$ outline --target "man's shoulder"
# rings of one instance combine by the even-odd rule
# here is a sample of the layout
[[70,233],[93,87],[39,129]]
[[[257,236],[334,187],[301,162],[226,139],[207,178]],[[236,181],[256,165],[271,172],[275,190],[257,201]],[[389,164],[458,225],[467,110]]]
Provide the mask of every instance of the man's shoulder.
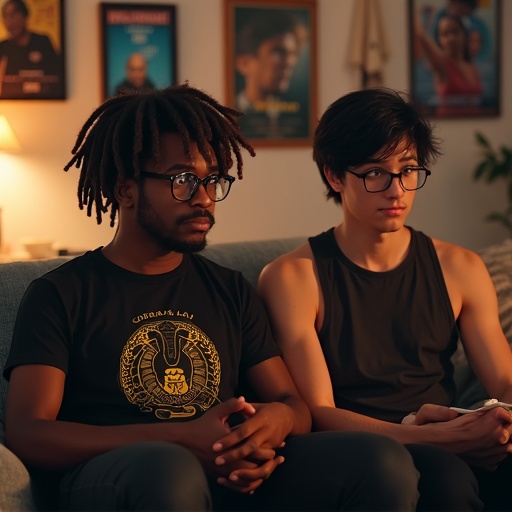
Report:
[[40,45],[49,44],[51,45],[50,39],[47,35],[40,33],[35,32],[31,32],[30,35],[30,44],[33,45]]
[[474,251],[456,244],[438,239],[432,238],[433,244],[440,263],[443,270],[458,269],[468,269],[477,265],[482,265],[482,258]]
[[314,267],[314,259],[310,244],[307,242],[294,249],[278,257],[266,265],[261,272],[259,282],[262,283],[266,281],[279,282],[283,280],[303,280],[307,275],[315,276]]
[[41,279],[57,283],[62,282],[66,283],[75,276],[83,276],[86,271],[93,268],[93,262],[97,258],[96,253],[100,250],[98,249],[67,259],[63,259],[62,263],[47,272],[41,276]]

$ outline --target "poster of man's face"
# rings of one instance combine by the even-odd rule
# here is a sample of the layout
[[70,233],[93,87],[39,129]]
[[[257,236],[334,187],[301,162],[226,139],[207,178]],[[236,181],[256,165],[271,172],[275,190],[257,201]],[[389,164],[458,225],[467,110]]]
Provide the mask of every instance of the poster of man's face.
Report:
[[0,0],[0,99],[65,99],[65,80],[63,22],[63,0]]
[[103,60],[103,69],[104,79],[103,90],[105,98],[126,92],[139,92],[166,87],[176,82],[176,15],[174,6],[164,5],[102,3],[102,12]]
[[229,103],[244,114],[241,118],[242,131],[254,143],[284,144],[310,140],[311,135],[312,117],[315,101],[315,78],[313,57],[315,30],[315,2],[294,2],[289,0],[278,2],[261,1],[248,3],[240,0],[227,0],[229,31],[231,38],[227,49],[229,96]]

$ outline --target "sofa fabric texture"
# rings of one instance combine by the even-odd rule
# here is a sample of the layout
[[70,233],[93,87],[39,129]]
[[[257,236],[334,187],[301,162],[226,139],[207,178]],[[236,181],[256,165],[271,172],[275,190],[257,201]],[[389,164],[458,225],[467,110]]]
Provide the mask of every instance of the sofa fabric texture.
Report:
[[[0,332],[0,364],[3,368],[10,347],[11,337],[19,303],[26,288],[32,280],[63,263],[69,258],[62,257],[53,259],[0,263],[0,321],[2,325]],[[271,240],[227,243],[212,245],[206,248],[202,254],[218,263],[241,271],[254,286],[263,267],[278,256],[293,249],[306,241],[306,237]],[[29,475],[20,460],[3,445],[4,431],[5,400],[8,383],[0,376],[0,512],[35,510],[31,496]],[[509,343],[512,343],[512,239],[507,239],[502,243],[478,251],[488,268],[498,294],[500,319]],[[483,388],[478,382],[468,366],[463,349],[459,347],[453,358],[458,392],[457,406],[470,407],[488,398]]]

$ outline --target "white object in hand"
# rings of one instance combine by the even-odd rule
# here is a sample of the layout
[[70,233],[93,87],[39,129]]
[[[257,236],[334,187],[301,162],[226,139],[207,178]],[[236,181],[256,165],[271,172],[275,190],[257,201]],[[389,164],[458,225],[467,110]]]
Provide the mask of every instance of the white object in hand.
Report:
[[485,411],[497,407],[502,407],[509,411],[512,411],[512,404],[502,402],[496,399],[492,398],[485,401],[482,407],[475,409],[468,409],[456,407],[450,407],[450,409],[454,410],[460,414],[465,414],[474,412]]

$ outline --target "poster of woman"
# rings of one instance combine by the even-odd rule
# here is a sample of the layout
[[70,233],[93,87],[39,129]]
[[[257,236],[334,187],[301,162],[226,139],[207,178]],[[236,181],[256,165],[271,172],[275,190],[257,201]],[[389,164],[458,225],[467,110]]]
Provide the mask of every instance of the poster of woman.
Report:
[[252,143],[258,145],[294,145],[309,144],[312,136],[314,117],[316,113],[315,27],[316,19],[315,2],[311,0],[261,0],[248,2],[243,0],[226,0],[227,40],[227,88],[228,104],[243,113],[240,121],[242,130]]
[[499,115],[500,103],[500,69],[499,65],[500,37],[499,26],[500,0],[410,0],[412,64],[411,69],[411,91],[414,97],[427,108],[431,115],[440,118],[491,116]]
[[63,26],[63,0],[1,0],[0,49],[0,99],[65,99],[64,47]]

